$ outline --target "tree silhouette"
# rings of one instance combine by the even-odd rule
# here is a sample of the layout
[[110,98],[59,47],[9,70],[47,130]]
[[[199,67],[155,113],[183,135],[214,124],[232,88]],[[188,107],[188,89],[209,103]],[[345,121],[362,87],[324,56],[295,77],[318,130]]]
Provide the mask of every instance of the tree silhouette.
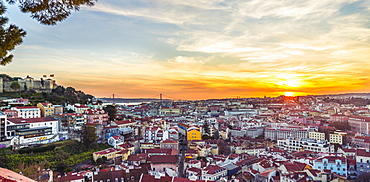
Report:
[[97,142],[98,136],[96,134],[96,128],[92,126],[86,126],[84,129],[83,133],[82,140],[86,147],[88,148],[93,144]]
[[5,65],[11,62],[13,55],[9,53],[18,45],[20,45],[23,41],[22,37],[23,38],[26,34],[26,32],[22,29],[12,24],[8,25],[7,26],[8,20],[9,19],[5,17],[2,15],[6,12],[6,8],[4,5],[2,1],[0,3],[0,32],[0,63],[1,65]]
[[116,117],[117,111],[116,107],[112,105],[108,105],[104,107],[103,110],[107,112],[109,117],[110,121],[114,121]]
[[[97,0],[5,0],[8,4],[13,5],[15,4],[19,6],[21,12],[26,13],[30,13],[32,18],[36,20],[41,24],[46,25],[55,25],[59,22],[64,20],[74,11],[78,11],[82,5],[89,6],[93,6]],[[8,19],[2,15],[6,12],[6,7],[1,0],[0,5],[0,27],[0,64],[4,66],[12,61],[13,55],[9,53],[18,45],[22,43],[26,33],[23,29],[19,28],[15,25],[11,24],[7,26]]]
[[20,89],[20,85],[17,81],[13,81],[10,86],[11,89],[16,90],[16,91]]

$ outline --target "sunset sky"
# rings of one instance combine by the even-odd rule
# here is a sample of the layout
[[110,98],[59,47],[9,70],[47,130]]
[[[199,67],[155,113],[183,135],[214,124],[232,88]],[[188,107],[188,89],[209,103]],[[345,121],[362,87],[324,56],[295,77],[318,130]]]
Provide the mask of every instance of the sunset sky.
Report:
[[93,7],[83,7],[79,12],[75,12],[66,20],[55,26],[44,26],[29,17],[29,14],[22,14],[16,6],[9,6],[6,14],[12,23],[16,24],[27,31],[27,35],[22,45],[17,47],[13,53],[15,57],[12,63],[1,68],[1,72],[14,76],[24,77],[28,75],[38,79],[45,74],[54,74],[58,84],[72,87],[98,97],[109,97],[113,94],[120,98],[147,97],[159,97],[160,92],[170,99],[197,99],[278,96],[290,91],[296,95],[360,92],[370,92],[370,1],[342,0],[286,0],[282,1],[248,0],[129,0],[122,1],[112,0],[101,0]]

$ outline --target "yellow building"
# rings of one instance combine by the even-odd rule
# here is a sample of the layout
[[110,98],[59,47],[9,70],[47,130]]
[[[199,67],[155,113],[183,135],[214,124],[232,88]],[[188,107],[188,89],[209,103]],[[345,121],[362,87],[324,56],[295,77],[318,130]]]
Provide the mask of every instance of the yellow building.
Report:
[[330,143],[336,143],[342,145],[344,144],[344,139],[343,141],[344,135],[347,133],[345,132],[335,132],[331,134],[329,134],[329,139]]
[[160,144],[150,143],[146,143],[142,142],[144,143],[140,143],[140,148],[141,150],[146,149],[151,149],[160,148]]
[[325,133],[317,132],[309,132],[309,138],[317,140],[325,140]]
[[113,158],[121,156],[122,158],[122,160],[127,160],[129,151],[127,150],[116,149],[112,148],[107,148],[109,149],[105,149],[105,150],[93,153],[93,160],[95,161],[100,158],[106,157],[108,159],[113,159]]
[[160,113],[164,115],[177,115],[181,114],[181,109],[176,107],[163,107],[160,109]]
[[192,126],[188,128],[187,131],[187,139],[188,141],[197,140],[201,140],[201,133],[199,128],[197,127]]
[[49,103],[38,103],[37,106],[40,110],[41,112],[41,117],[43,117],[52,116],[54,113],[54,108],[53,104]]

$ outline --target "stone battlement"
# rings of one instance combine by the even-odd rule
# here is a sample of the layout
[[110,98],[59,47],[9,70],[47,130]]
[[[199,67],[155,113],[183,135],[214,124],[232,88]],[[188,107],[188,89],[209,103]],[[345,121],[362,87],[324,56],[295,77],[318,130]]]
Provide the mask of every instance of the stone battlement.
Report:
[[[33,90],[38,93],[51,93],[52,89],[56,88],[57,86],[56,81],[50,78],[45,79],[41,78],[40,80],[36,80],[33,78],[29,76],[25,77],[27,78],[13,78],[13,80],[10,80],[6,78],[0,78],[0,93],[7,92],[29,91]],[[19,84],[19,88],[17,89],[13,89],[12,90],[11,85],[13,82],[17,82]]]

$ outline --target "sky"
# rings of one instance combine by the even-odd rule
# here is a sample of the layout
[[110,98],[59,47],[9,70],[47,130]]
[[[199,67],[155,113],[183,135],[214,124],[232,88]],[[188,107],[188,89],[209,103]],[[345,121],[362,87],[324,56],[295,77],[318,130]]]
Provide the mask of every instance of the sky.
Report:
[[279,1],[251,0],[129,0],[122,1],[112,0],[101,0],[92,7],[82,7],[80,11],[73,13],[69,18],[55,26],[41,25],[26,14],[21,13],[16,5],[9,5],[6,15],[11,22],[26,30],[27,34],[22,45],[18,46],[13,53],[15,57],[11,64],[0,68],[2,72],[13,76],[41,78],[45,74],[54,74],[59,85],[70,86],[97,97],[107,97],[136,98],[148,98],[159,97],[160,92],[168,99],[184,100],[222,98],[277,96],[289,93],[297,95],[369,92],[370,84],[370,0],[283,0]]

